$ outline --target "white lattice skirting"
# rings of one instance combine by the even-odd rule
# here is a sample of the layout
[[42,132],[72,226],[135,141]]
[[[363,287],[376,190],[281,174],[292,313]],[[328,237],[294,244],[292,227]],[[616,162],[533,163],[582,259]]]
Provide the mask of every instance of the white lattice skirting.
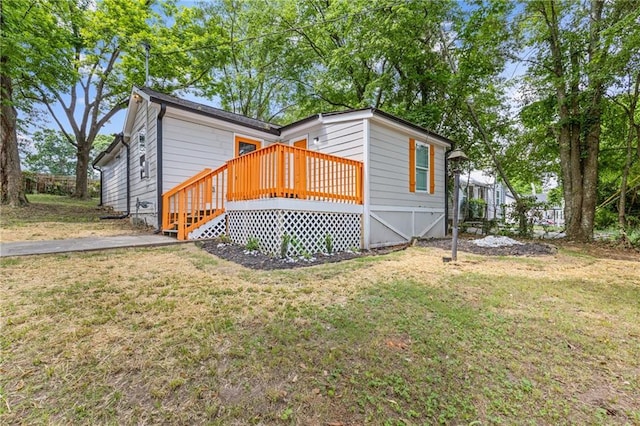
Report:
[[334,252],[340,252],[355,248],[361,248],[361,214],[355,213],[341,213],[321,212],[275,209],[277,210],[259,210],[227,211],[228,229],[228,236],[237,244],[246,245],[250,238],[256,238],[262,252],[276,256],[281,256],[281,248],[286,235],[290,238],[286,255],[291,257],[318,253],[327,251],[327,237],[331,240]]
[[188,240],[203,239],[207,239],[219,237],[221,235],[226,234],[226,214],[222,214],[208,222],[190,232],[188,236]]

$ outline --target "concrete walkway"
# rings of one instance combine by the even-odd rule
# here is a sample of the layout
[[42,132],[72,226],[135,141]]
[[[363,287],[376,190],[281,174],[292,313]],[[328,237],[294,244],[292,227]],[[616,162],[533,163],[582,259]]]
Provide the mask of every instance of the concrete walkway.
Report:
[[117,248],[140,247],[167,245],[186,242],[168,236],[140,234],[141,235],[130,235],[103,237],[92,237],[60,240],[40,241],[27,241],[0,243],[0,257],[19,256],[85,251],[92,251]]

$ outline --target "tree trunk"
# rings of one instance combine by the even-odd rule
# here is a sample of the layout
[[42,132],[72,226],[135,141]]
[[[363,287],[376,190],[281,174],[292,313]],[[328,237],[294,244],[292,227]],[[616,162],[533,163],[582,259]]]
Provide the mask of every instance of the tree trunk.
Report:
[[77,140],[77,148],[76,179],[76,183],[74,195],[75,198],[85,199],[89,199],[88,182],[88,173],[90,153],[92,143],[90,143],[86,140]]
[[634,129],[630,124],[629,132],[627,138],[627,147],[625,162],[625,166],[624,166],[621,180],[620,197],[618,203],[618,224],[623,236],[626,236],[625,231],[627,226],[626,215],[626,196],[629,172],[633,161],[633,147],[632,143],[634,138]]
[[[23,190],[22,183],[22,175],[21,171],[16,129],[17,117],[17,113],[13,103],[13,89],[11,77],[2,73],[0,77],[1,128],[0,143],[0,200],[2,204],[8,204],[11,206],[17,206],[26,205],[28,201]],[[4,67],[8,60],[8,57],[2,57],[0,61]]]
[[588,87],[582,88],[580,76],[584,74],[578,46],[572,46],[569,40],[568,63],[566,68],[565,65],[559,18],[557,14],[556,5],[553,1],[546,2],[541,9],[549,32],[548,43],[551,53],[559,119],[558,143],[560,154],[563,188],[565,204],[565,231],[568,239],[585,242],[592,240],[597,199],[598,169],[598,160],[601,128],[602,98],[604,91],[603,77],[599,66],[606,55],[606,49],[601,44],[601,24],[603,1],[591,1],[587,72]]

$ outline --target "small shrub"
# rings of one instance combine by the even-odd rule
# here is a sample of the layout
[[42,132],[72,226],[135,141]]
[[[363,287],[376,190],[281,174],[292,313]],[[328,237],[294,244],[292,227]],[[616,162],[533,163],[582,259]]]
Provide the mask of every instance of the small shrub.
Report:
[[631,229],[627,231],[626,238],[630,245],[636,248],[640,248],[640,228],[634,228],[636,229]]
[[217,239],[221,243],[228,244],[232,242],[230,237],[226,234],[220,234]]
[[255,251],[259,250],[260,246],[259,240],[255,237],[251,236],[249,236],[245,248],[250,251]]
[[469,219],[483,219],[485,216],[485,212],[487,204],[485,200],[478,198],[473,198],[468,200],[469,210]]
[[299,239],[294,236],[293,235],[290,239],[290,243],[294,253],[292,254],[297,255],[301,254],[304,250],[304,248],[301,243]]
[[595,219],[595,229],[605,229],[613,227],[617,225],[618,221],[618,217],[617,213],[612,211],[605,208],[601,208],[596,210]]
[[334,247],[333,244],[333,239],[331,235],[330,234],[326,234],[324,239],[326,252],[328,254],[332,254],[333,252]]
[[282,258],[286,258],[289,249],[289,245],[291,240],[291,236],[287,234],[285,234],[284,236],[283,234],[280,250],[280,257]]

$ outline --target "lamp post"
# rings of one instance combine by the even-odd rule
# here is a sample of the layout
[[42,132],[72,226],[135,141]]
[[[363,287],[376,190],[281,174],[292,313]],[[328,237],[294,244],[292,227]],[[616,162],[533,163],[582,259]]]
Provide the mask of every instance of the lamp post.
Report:
[[459,216],[459,180],[461,169],[461,163],[469,158],[465,154],[462,150],[456,149],[449,154],[448,159],[452,165],[454,176],[453,219],[452,236],[452,261],[457,261],[458,226]]

